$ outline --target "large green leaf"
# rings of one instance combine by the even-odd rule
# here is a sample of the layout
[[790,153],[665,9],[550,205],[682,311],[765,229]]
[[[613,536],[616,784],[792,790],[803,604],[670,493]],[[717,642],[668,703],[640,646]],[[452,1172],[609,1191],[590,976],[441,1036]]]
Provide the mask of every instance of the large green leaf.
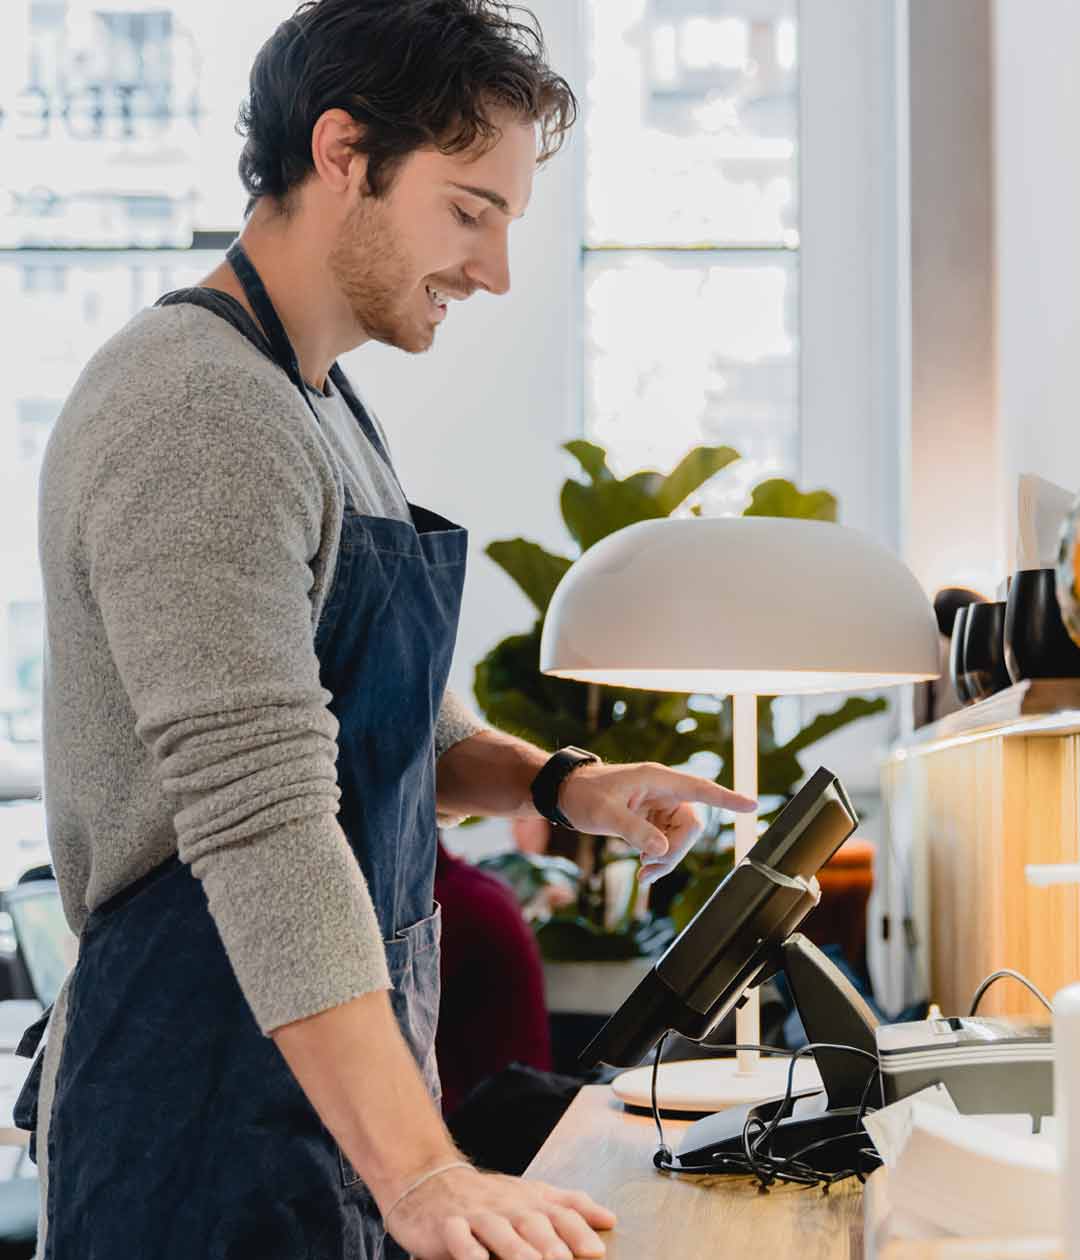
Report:
[[541,624],[539,620],[528,634],[510,636],[500,642],[477,664],[474,683],[476,698],[482,712],[495,726],[503,726],[545,747],[553,747],[566,743],[582,744],[588,731],[587,692],[580,683],[541,674],[538,667]]
[[797,753],[849,724],[887,709],[889,703],[883,698],[870,699],[857,696],[846,699],[836,710],[818,715],[779,751]]
[[792,792],[794,785],[804,777],[804,770],[797,756],[788,747],[768,751],[759,757],[758,776],[758,796],[787,796]]
[[564,449],[577,459],[582,468],[594,483],[613,480],[613,475],[607,465],[605,451],[602,447],[584,440],[575,440],[564,444]]
[[764,481],[753,489],[750,505],[743,514],[748,516],[782,517],[826,521],[835,523],[837,518],[837,500],[831,493],[821,490],[803,494],[791,481],[777,478]]
[[551,749],[569,744],[580,746],[588,742],[588,732],[584,725],[576,723],[565,713],[552,712],[519,691],[514,690],[487,694],[484,709],[487,716],[498,728],[545,748]]
[[541,614],[545,613],[555,589],[573,562],[564,557],[551,554],[537,544],[521,538],[491,542],[485,551],[518,585]]
[[739,453],[729,446],[708,447],[703,446],[690,451],[667,477],[656,495],[657,505],[663,514],[668,515],[672,512],[714,475],[740,458]]
[[648,761],[654,761],[668,765],[680,765],[685,763],[694,752],[711,751],[710,743],[693,732],[680,733],[659,723],[642,721],[628,724],[621,722],[590,738],[588,747],[605,761],[626,763]]
[[[622,481],[608,481],[590,486],[570,479],[562,486],[561,511],[568,530],[583,552],[605,537],[629,525],[648,519],[656,519],[665,516],[647,487],[651,484],[639,475]],[[659,480],[658,474],[649,474]]]

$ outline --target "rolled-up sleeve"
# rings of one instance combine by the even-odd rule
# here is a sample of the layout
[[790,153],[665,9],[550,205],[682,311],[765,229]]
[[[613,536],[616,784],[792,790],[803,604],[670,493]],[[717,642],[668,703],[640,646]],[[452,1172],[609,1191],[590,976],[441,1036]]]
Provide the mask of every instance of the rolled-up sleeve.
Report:
[[[452,690],[446,689],[437,720],[435,734],[435,746],[437,758],[462,741],[488,728],[475,712]],[[468,815],[443,812],[437,812],[437,824],[444,829],[453,828],[463,822]]]
[[[103,451],[89,483],[83,525],[88,581],[143,744],[174,813],[178,854],[201,882],[230,962],[259,1025],[266,1032],[389,984],[383,947],[368,888],[337,819],[336,724],[320,681],[313,632],[313,567],[335,507],[332,468],[316,431],[267,419],[280,404],[258,378],[226,381],[193,381],[181,406],[170,406],[168,418],[128,428]],[[220,398],[236,399],[223,414]]]
[[435,738],[436,758],[440,757],[456,744],[488,728],[486,724],[454,691],[446,689],[436,723]]

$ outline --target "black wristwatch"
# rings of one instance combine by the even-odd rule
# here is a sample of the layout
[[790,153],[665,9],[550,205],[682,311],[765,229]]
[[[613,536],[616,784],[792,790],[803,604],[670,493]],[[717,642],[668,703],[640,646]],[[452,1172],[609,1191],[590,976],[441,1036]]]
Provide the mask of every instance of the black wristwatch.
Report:
[[573,831],[574,825],[562,812],[558,805],[558,797],[561,784],[571,773],[582,765],[599,762],[599,757],[582,749],[572,746],[568,746],[559,750],[545,763],[531,784],[531,795],[537,811],[552,823]]

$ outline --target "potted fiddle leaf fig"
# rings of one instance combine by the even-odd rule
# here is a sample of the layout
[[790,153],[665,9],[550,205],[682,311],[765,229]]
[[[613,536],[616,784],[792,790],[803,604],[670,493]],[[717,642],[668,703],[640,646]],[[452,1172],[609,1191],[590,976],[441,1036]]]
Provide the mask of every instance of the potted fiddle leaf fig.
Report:
[[[548,749],[570,744],[586,747],[608,762],[653,761],[679,767],[701,752],[718,757],[717,783],[732,787],[733,739],[731,703],[713,697],[586,684],[542,675],[538,662],[544,619],[555,588],[576,557],[552,553],[525,538],[492,542],[485,551],[526,594],[537,612],[533,627],[499,642],[476,667],[475,692],[480,709],[493,724]],[[705,834],[671,880],[681,886],[659,914],[641,910],[637,898],[630,898],[614,920],[604,897],[604,864],[625,859],[626,849],[619,840],[582,845],[578,852],[590,857],[575,900],[539,922],[537,936],[546,959],[607,960],[651,956],[663,948],[723,879],[732,863],[727,827],[716,815],[709,818]],[[579,556],[609,534],[639,521],[702,511],[697,497],[704,486],[740,457],[730,446],[701,446],[691,450],[669,474],[643,470],[621,479],[610,470],[604,448],[580,439],[564,445],[582,472],[564,483],[560,496],[561,515]],[[800,757],[816,741],[887,706],[885,700],[849,697],[834,711],[819,715],[791,738],[779,739],[774,722],[773,697],[758,698],[759,795],[778,803],[762,817],[767,821],[791,797],[805,773]],[[837,502],[826,490],[803,493],[792,482],[775,477],[754,487],[744,515],[836,521]],[[534,877],[543,881],[542,863],[535,865]]]

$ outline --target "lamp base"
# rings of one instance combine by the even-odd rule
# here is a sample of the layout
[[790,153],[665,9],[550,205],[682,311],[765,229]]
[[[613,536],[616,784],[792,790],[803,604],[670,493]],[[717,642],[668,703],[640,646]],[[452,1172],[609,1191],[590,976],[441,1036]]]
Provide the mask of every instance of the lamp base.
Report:
[[[785,1096],[790,1062],[785,1058],[761,1058],[753,1072],[746,1074],[739,1072],[737,1059],[733,1057],[661,1062],[657,1075],[657,1100],[660,1110],[665,1112],[706,1113],[729,1107],[744,1106]],[[632,1069],[617,1076],[612,1082],[612,1091],[628,1107],[651,1109],[651,1065]],[[798,1093],[823,1089],[822,1078],[813,1059],[805,1057],[795,1063],[793,1090]]]

